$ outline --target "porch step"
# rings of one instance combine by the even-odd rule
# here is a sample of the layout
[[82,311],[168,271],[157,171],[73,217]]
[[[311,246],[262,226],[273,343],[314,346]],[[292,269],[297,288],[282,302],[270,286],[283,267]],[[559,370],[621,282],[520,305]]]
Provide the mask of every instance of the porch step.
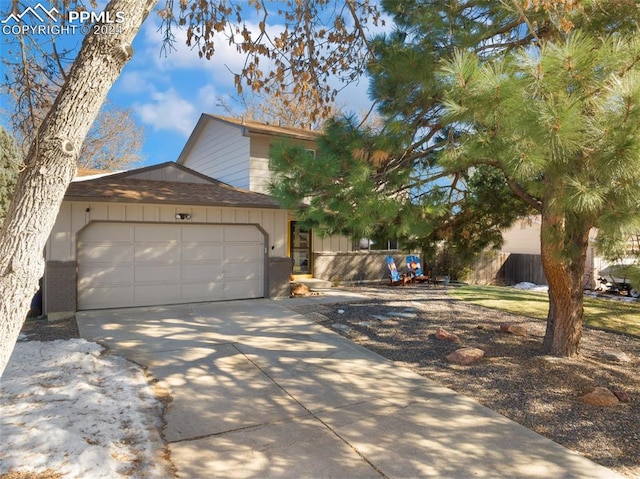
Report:
[[296,283],[302,284],[308,287],[311,291],[318,290],[328,289],[332,288],[332,282],[315,278],[301,278],[291,282]]

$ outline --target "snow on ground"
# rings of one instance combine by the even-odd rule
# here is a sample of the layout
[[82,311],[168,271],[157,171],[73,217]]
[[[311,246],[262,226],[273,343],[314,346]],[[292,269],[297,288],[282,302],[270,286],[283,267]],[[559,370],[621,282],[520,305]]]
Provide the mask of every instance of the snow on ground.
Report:
[[[584,293],[587,296],[599,299],[623,302],[627,302],[632,303],[638,302],[638,299],[633,298],[628,296],[623,296],[612,294],[608,295],[601,292],[585,290]],[[538,285],[533,283],[527,282],[522,282],[513,286],[513,288],[524,290],[547,292],[549,287],[545,285]]]
[[164,446],[160,433],[162,427],[161,406],[153,394],[140,367],[120,357],[101,354],[103,349],[99,344],[80,340],[41,342],[34,341],[18,342],[0,382],[0,475],[12,470],[36,473],[49,469],[61,473],[64,478],[159,478],[172,477],[167,471],[167,463],[163,456]]
[[527,282],[522,282],[512,286],[517,289],[536,291],[547,292],[548,290],[548,286],[544,285],[538,285],[533,283]]

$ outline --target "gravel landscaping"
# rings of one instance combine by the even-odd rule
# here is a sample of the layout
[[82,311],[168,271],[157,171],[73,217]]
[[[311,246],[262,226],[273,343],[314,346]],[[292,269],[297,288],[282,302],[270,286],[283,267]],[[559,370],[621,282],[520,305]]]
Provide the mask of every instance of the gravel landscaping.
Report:
[[[540,350],[546,322],[468,304],[448,296],[446,288],[436,288],[423,285],[403,286],[340,287],[345,291],[362,293],[370,300],[340,304],[294,305],[293,309],[312,318],[318,323],[383,356],[469,397],[537,432],[629,478],[640,478],[640,338],[585,328],[581,343],[581,357],[574,359],[562,359],[543,355]],[[485,354],[481,360],[469,365],[454,364],[446,359],[447,355],[464,346],[482,349]],[[613,406],[597,406],[586,404],[579,398],[595,388],[605,388],[615,393]],[[526,328],[526,336],[501,331],[501,325],[507,324]],[[435,337],[440,328],[439,337],[447,337],[443,333],[457,335],[459,344]]]

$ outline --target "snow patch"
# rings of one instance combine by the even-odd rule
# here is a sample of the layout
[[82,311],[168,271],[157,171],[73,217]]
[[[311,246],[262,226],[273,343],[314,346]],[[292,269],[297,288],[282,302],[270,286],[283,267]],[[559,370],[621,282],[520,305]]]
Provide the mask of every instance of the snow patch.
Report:
[[67,478],[167,477],[167,464],[162,457],[164,445],[160,435],[161,427],[161,405],[153,394],[140,367],[118,356],[102,355],[103,347],[98,344],[81,339],[77,340],[42,342],[18,342],[0,383],[0,429],[2,433],[2,451],[3,459],[0,463],[0,475],[11,470],[36,473],[52,468]]
[[548,290],[548,286],[544,285],[539,285],[529,282],[522,282],[512,286],[517,289],[534,291],[547,292]]

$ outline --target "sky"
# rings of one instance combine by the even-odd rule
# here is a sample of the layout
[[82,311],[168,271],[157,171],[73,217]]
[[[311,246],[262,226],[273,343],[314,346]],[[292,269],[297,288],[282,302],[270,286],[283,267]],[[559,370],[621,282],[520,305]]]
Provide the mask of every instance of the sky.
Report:
[[17,344],[0,382],[0,429],[2,433],[2,459],[0,463],[0,476],[11,470],[33,473],[41,473],[49,469],[57,472],[65,479],[83,478],[104,479],[137,477],[156,478],[168,478],[167,468],[172,467],[164,460],[162,436],[162,407],[149,386],[141,368],[121,357],[103,354],[102,346],[82,339],[62,340],[48,342],[30,341],[23,335]]
[[[176,160],[201,114],[206,113],[229,115],[224,109],[216,105],[218,98],[235,94],[232,72],[239,72],[245,58],[223,40],[217,42],[215,56],[210,60],[200,59],[196,52],[186,45],[186,32],[179,30],[175,31],[177,50],[165,56],[161,51],[162,35],[158,30],[161,21],[155,11],[150,14],[133,42],[135,53],[110,91],[108,99],[111,104],[131,108],[138,124],[144,127],[143,166]],[[339,95],[337,105],[345,111],[358,113],[369,109],[371,105],[368,95],[368,81],[364,79],[357,84],[353,84]],[[75,42],[79,45],[78,36],[74,39],[70,36],[57,35],[56,42]],[[49,6],[48,0],[26,0],[23,4]],[[275,21],[267,28],[272,32],[279,31],[283,26]],[[99,13],[107,2],[102,0],[95,11]],[[249,18],[249,27],[257,32],[257,25],[251,23],[253,19]],[[2,19],[6,19],[5,12],[6,6],[2,6]]]

